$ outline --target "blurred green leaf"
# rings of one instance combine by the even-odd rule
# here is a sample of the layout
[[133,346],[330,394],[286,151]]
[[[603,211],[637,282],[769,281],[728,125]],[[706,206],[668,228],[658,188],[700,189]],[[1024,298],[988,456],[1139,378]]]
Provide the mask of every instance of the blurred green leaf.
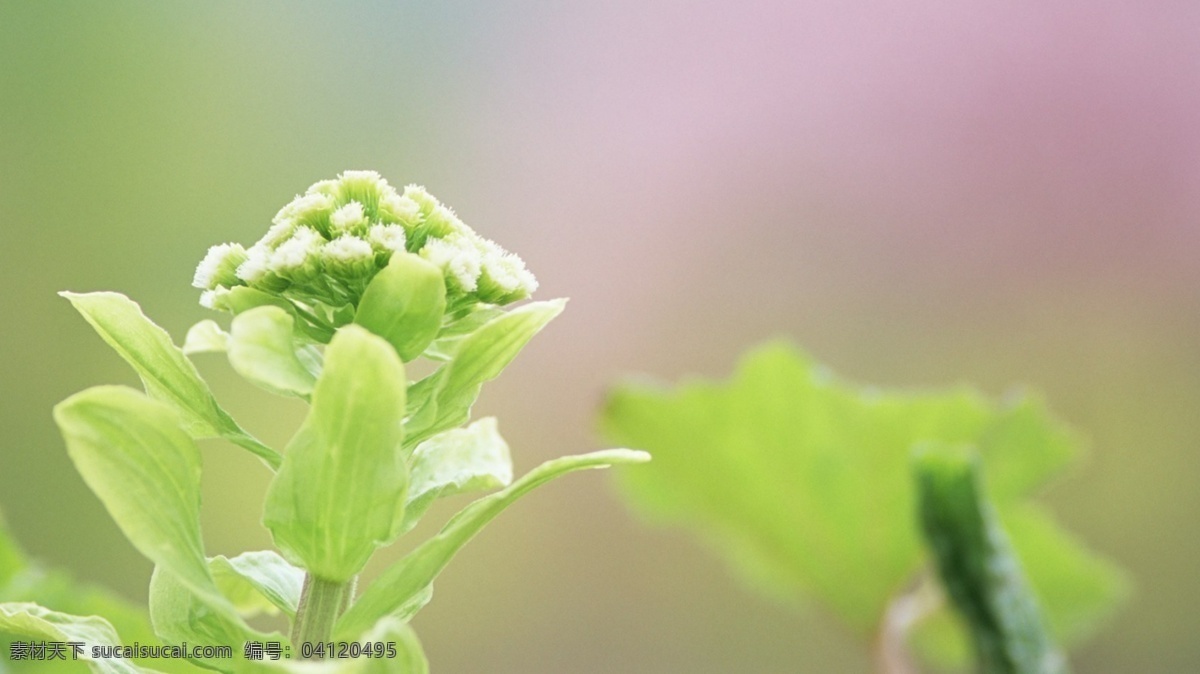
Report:
[[472,491],[485,491],[504,487],[512,481],[512,464],[508,446],[498,432],[496,418],[488,417],[477,421],[465,428],[445,431],[418,445],[411,459],[411,477],[407,504],[398,535],[411,529],[436,498]]
[[242,614],[251,616],[260,613],[272,613],[281,611],[290,617],[294,617],[299,601],[304,580],[304,571],[290,564],[273,551],[244,552],[232,559],[217,555],[209,560],[209,567],[220,590]]
[[276,306],[261,306],[237,315],[232,321],[227,350],[229,362],[235,371],[250,382],[272,393],[308,399],[313,390],[317,376],[298,356],[298,350],[313,348],[294,339],[294,316]]
[[101,292],[82,294],[61,292],[110,346],[137,371],[149,395],[178,409],[185,428],[194,438],[221,437],[256,454],[274,468],[279,465],[280,455],[248,434],[220,407],[193,364],[173,342],[168,334],[144,315],[139,305],[119,293]]
[[378,621],[414,605],[414,600],[426,593],[434,580],[458,551],[489,522],[520,497],[537,487],[560,476],[579,470],[601,468],[621,464],[644,463],[651,457],[644,452],[621,449],[610,449],[582,455],[561,457],[542,464],[500,492],[478,499],[454,516],[436,536],[430,538],[388,569],[366,589],[353,606],[344,614],[335,627],[335,637],[346,640],[357,639]]
[[345,583],[358,573],[377,546],[389,540],[409,483],[402,450],[406,382],[403,365],[395,350],[383,339],[358,326],[350,325],[339,330],[327,349],[324,371],[316,386],[309,416],[288,446],[283,464],[268,490],[264,521],[284,555],[321,579]]
[[67,444],[69,454],[81,476],[105,506],[126,537],[145,557],[170,570],[190,589],[221,607],[224,601],[213,583],[205,559],[199,521],[201,465],[199,450],[180,426],[175,409],[127,387],[101,386],[80,392],[56,406],[53,414]]
[[[91,658],[91,646],[111,646],[122,645],[121,640],[112,626],[105,619],[95,616],[80,617],[50,610],[33,603],[0,603],[0,633],[5,633],[29,640],[63,642],[78,642],[84,644],[84,650],[79,656],[96,674],[139,674],[145,670],[124,659]],[[73,657],[69,649],[65,657]]]
[[[1001,505],[1011,504],[1056,474],[1077,454],[1075,436],[1049,417],[1040,401],[1026,397],[997,406],[966,387],[939,392],[890,393],[847,385],[786,344],[768,344],[749,353],[728,385],[694,380],[672,391],[648,386],[623,386],[610,397],[601,421],[605,435],[615,443],[651,450],[656,460],[646,468],[619,474],[624,490],[639,510],[661,522],[683,524],[703,534],[742,574],[770,595],[787,598],[816,597],[863,634],[875,632],[888,604],[918,575],[922,562],[909,457],[914,444],[929,441],[979,446],[991,488]],[[1027,560],[1034,578],[1041,559]],[[1080,598],[1047,598],[1075,602]]]
[[410,361],[421,355],[438,334],[446,305],[446,290],[443,273],[440,268],[413,254],[395,254],[388,265],[373,278],[362,295],[353,321],[390,342],[405,362]]
[[263,633],[251,628],[235,613],[214,609],[214,603],[193,591],[179,576],[162,566],[156,566],[151,578],[149,593],[149,606],[152,623],[159,636],[171,644],[186,643],[190,646],[229,646],[235,658],[191,658],[189,652],[189,661],[203,667],[229,673],[240,671],[240,661],[243,657],[243,647],[247,641],[287,643],[287,639],[278,633]]
[[1053,643],[1032,590],[981,485],[979,461],[975,452],[956,446],[924,442],[914,454],[913,464],[918,493],[919,519],[945,591],[969,629],[979,671],[984,674],[1059,674],[1067,671],[1066,660]]
[[188,356],[199,353],[224,353],[228,348],[229,334],[222,329],[216,322],[210,319],[205,319],[193,325],[187,332],[181,351]]
[[498,376],[512,361],[532,338],[564,309],[566,299],[529,303],[507,312],[489,321],[462,339],[455,351],[454,358],[431,375],[413,385],[410,395],[412,399],[406,424],[406,444],[412,446],[442,431],[462,425],[469,419],[470,410],[480,392],[482,384]]

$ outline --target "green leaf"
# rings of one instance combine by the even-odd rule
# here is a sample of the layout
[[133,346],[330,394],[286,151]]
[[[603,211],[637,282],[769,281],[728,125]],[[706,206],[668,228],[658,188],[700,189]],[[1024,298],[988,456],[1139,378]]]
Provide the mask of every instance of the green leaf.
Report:
[[406,422],[406,443],[412,446],[442,431],[462,425],[469,419],[470,410],[480,392],[482,384],[498,376],[512,361],[532,338],[564,309],[566,299],[526,304],[489,321],[464,338],[458,346],[453,358],[432,375],[414,384],[413,396],[420,406],[409,408],[410,417]]
[[126,537],[143,555],[174,573],[190,589],[218,605],[223,603],[206,566],[199,522],[201,459],[194,442],[181,430],[175,409],[126,387],[105,386],[92,388],[70,397],[55,407],[54,417],[67,443],[69,455],[88,486],[96,493]]
[[704,536],[745,578],[770,595],[787,599],[816,597],[864,635],[875,632],[888,604],[919,574],[922,558],[909,456],[914,443],[932,441],[979,446],[990,484],[1005,503],[1017,501],[1058,473],[1076,453],[1074,436],[1047,415],[1040,402],[1026,397],[998,405],[965,388],[913,393],[861,388],[844,383],[787,344],[770,344],[748,353],[730,383],[691,381],[674,390],[642,385],[621,387],[610,397],[601,421],[608,440],[654,453],[654,464],[618,474],[624,490],[638,510],[662,523],[683,524]]
[[[228,345],[228,358],[233,369],[249,381],[273,393],[307,399],[312,393],[317,376],[301,359],[298,352],[312,347],[299,343],[294,337],[294,316],[276,306],[261,306],[242,313],[233,318]],[[312,362],[312,355],[305,355],[305,361]]]
[[288,446],[283,463],[268,490],[264,523],[287,558],[318,577],[329,581],[346,582],[358,573],[376,547],[389,540],[397,518],[402,516],[396,505],[404,501],[408,479],[402,448],[406,382],[402,361],[389,343],[358,326],[350,325],[339,330],[327,349],[324,371],[314,390],[312,410]]
[[60,294],[67,298],[108,344],[137,371],[149,395],[176,408],[188,433],[194,438],[221,437],[254,453],[274,468],[279,465],[280,455],[248,434],[221,408],[191,362],[171,340],[169,335],[145,316],[138,305],[121,294],[108,292],[81,294],[65,292]]
[[304,571],[290,564],[273,551],[244,552],[231,559],[221,556],[214,557],[209,560],[209,567],[220,590],[242,614],[250,616],[260,613],[274,613],[280,611],[293,618],[299,602],[304,579]]
[[918,493],[918,509],[923,530],[944,587],[956,610],[967,624],[974,646],[979,671],[989,674],[1056,674],[1068,671],[1065,659],[1055,646],[1045,626],[1038,603],[992,507],[982,490],[978,455],[956,446],[928,443],[919,447],[913,461]]
[[224,353],[228,347],[229,334],[222,329],[216,322],[210,319],[205,319],[193,325],[189,330],[185,338],[182,352],[188,356],[199,353]]
[[496,418],[489,417],[480,420],[463,429],[452,429],[439,434],[417,446],[412,456],[411,477],[407,503],[398,535],[411,529],[437,498],[472,491],[486,491],[507,486],[512,480],[512,464],[508,446],[498,432]]
[[456,318],[445,325],[438,334],[434,342],[430,344],[423,355],[428,358],[440,361],[448,361],[452,359],[462,341],[472,333],[495,318],[506,313],[500,307],[486,305],[476,305],[466,314]]
[[154,629],[161,638],[172,644],[186,643],[190,646],[229,646],[232,650],[235,658],[187,658],[193,663],[203,667],[229,673],[239,671],[239,661],[243,655],[243,646],[248,641],[266,642],[270,641],[287,642],[286,638],[277,633],[263,633],[251,628],[235,613],[215,609],[212,602],[196,593],[178,576],[162,566],[157,566],[151,578],[149,593],[149,607]]
[[347,640],[357,639],[379,620],[412,606],[414,599],[429,591],[432,582],[458,551],[489,522],[520,497],[542,484],[573,471],[608,467],[612,465],[642,463],[650,460],[650,455],[644,452],[624,449],[612,449],[582,455],[562,457],[542,464],[500,492],[477,500],[455,515],[438,534],[423,543],[388,569],[366,589],[353,606],[344,614],[335,627],[336,638]]
[[[32,603],[0,603],[0,633],[6,633],[28,640],[60,642],[65,643],[76,642],[84,644],[84,651],[79,655],[96,674],[139,674],[146,671],[123,659],[91,659],[92,646],[111,646],[122,645],[121,639],[111,625],[104,619],[96,616],[81,617],[52,611]],[[73,657],[69,648],[66,653],[67,658]]]
[[406,363],[414,359],[426,349],[438,334],[446,305],[446,290],[443,273],[438,267],[413,254],[395,254],[388,265],[370,281],[360,301],[353,321],[387,340]]

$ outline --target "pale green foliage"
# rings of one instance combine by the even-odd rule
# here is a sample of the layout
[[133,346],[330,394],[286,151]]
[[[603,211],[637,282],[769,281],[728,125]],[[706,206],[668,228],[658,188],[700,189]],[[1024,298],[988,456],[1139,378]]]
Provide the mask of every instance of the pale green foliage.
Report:
[[946,593],[969,629],[980,674],[1065,674],[1068,666],[1047,631],[1036,599],[991,505],[982,491],[979,461],[975,454],[960,447],[930,443],[918,446],[914,460],[920,522]]
[[397,353],[386,341],[357,326],[348,326],[339,331],[327,350],[324,370],[313,396],[312,410],[284,453],[284,462],[268,490],[264,521],[287,558],[323,579],[344,582],[356,576],[376,548],[390,539],[395,515],[400,517],[408,483],[407,463],[401,452],[406,385],[403,366]]
[[[110,623],[102,618],[94,616],[80,617],[53,611],[33,603],[0,603],[0,632],[29,640],[67,642],[82,642],[91,645],[120,645],[120,640]],[[91,659],[90,649],[80,657],[98,674],[134,674],[144,671],[135,665],[119,659]]]
[[294,317],[279,307],[260,306],[240,314],[233,319],[230,332],[225,344],[231,366],[245,379],[271,392],[305,398],[312,394],[319,371],[319,355],[313,347],[300,343],[294,335]]
[[192,364],[165,331],[146,318],[137,304],[117,293],[105,292],[82,294],[63,292],[63,296],[67,298],[108,344],[137,371],[149,395],[176,407],[187,431],[195,438],[219,436],[250,450],[273,466],[278,466],[278,455],[248,434],[220,407]]
[[[614,450],[550,461],[496,494],[477,500],[375,582],[355,604],[352,584],[374,551],[410,529],[438,497],[503,488],[513,480],[509,449],[491,418],[462,429],[483,384],[499,375],[537,333],[564,309],[564,300],[501,308],[530,294],[537,284],[518,258],[478,235],[420,187],[398,193],[374,172],[356,171],[318,183],[280,212],[268,234],[248,250],[234,243],[213,247],[195,272],[195,284],[205,290],[204,304],[234,313],[229,331],[209,319],[191,328],[182,350],[131,301],[118,293],[64,294],[96,330],[141,375],[146,394],[122,387],[96,387],[59,404],[54,414],[78,470],[136,548],[155,563],[148,604],[157,640],[232,647],[234,659],[197,660],[195,664],[222,672],[419,673],[429,669],[408,620],[431,599],[433,580],[452,556],[494,516],[533,487],[573,470],[646,460],[645,453]],[[257,454],[275,472],[266,496],[263,521],[281,550],[206,558],[200,528],[200,454],[193,439],[223,437]],[[220,408],[188,356],[223,352],[237,374],[267,391],[312,402],[308,415],[282,455],[251,437]],[[247,640],[289,642],[287,635],[262,633],[245,620],[262,613],[287,615],[296,638],[321,642],[330,637],[337,617],[340,641],[396,641],[397,658],[314,662],[246,660],[241,649]],[[45,613],[33,604],[16,604],[0,632],[25,633],[47,622],[94,627],[93,619]],[[425,356],[441,367],[417,383],[407,381],[405,363]],[[0,535],[0,590],[20,558]],[[96,639],[130,638],[109,629]]]
[[385,616],[400,610],[427,591],[435,578],[458,551],[490,521],[519,498],[536,487],[567,473],[579,470],[601,468],[619,464],[643,463],[649,460],[649,454],[639,451],[617,449],[595,452],[584,455],[563,457],[549,461],[534,469],[505,489],[471,504],[452,519],[439,534],[428,540],[393,566],[366,589],[358,600],[337,625],[337,634],[346,637],[358,633]]
[[[1020,526],[1020,519],[1034,507],[1020,501],[1060,471],[1078,454],[1076,437],[1050,418],[1038,400],[1022,396],[997,405],[969,389],[916,393],[892,393],[846,385],[786,344],[771,344],[749,353],[730,383],[692,381],[674,390],[642,385],[623,386],[609,399],[602,422],[606,436],[619,443],[652,451],[654,464],[620,475],[624,489],[639,510],[661,522],[682,524],[698,531],[756,585],[775,597],[817,599],[865,637],[876,630],[888,604],[917,579],[925,563],[909,460],[911,448],[922,441],[976,446],[1002,520],[1014,512],[1011,535],[1037,591],[1050,579],[1065,582],[1070,589],[1044,593],[1048,618],[1055,633],[1071,639],[1083,638],[1114,607],[1121,594],[1121,577],[1114,569],[1046,527]],[[956,634],[946,630],[918,635],[928,649],[950,656]],[[933,624],[948,624],[935,616]]]

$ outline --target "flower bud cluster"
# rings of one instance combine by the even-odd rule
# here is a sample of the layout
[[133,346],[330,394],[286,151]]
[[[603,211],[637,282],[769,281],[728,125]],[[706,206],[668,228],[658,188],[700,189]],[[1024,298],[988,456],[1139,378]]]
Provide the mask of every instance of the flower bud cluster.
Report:
[[401,194],[375,171],[346,171],[335,179],[318,182],[279,211],[267,233],[249,249],[233,242],[212,247],[196,269],[193,284],[204,291],[200,303],[214,309],[231,309],[225,300],[233,289],[245,286],[313,308],[334,309],[357,304],[368,282],[397,254],[417,254],[444,271],[448,306],[461,306],[474,302],[505,304],[531,296],[538,284],[519,257],[476,233],[421,186],[409,185]]

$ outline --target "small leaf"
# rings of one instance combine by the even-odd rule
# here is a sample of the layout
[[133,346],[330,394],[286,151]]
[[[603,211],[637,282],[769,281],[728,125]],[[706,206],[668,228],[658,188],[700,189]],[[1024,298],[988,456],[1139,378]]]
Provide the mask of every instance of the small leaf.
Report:
[[562,457],[542,464],[503,490],[475,501],[453,517],[437,535],[426,541],[388,569],[368,587],[353,606],[344,614],[335,627],[335,635],[340,639],[355,640],[378,621],[401,610],[428,589],[436,577],[462,547],[503,510],[529,491],[555,478],[577,470],[603,468],[619,464],[643,463],[651,459],[648,453],[624,449],[612,449],[582,455]]
[[512,480],[512,464],[508,446],[498,432],[495,418],[489,417],[475,422],[466,428],[449,430],[435,436],[417,446],[411,460],[411,476],[407,505],[398,535],[411,529],[436,498],[472,491],[486,491],[507,486]]
[[[31,640],[67,643],[73,642],[85,644],[79,658],[85,660],[92,671],[98,674],[140,674],[146,671],[128,661],[118,658],[91,658],[92,646],[114,646],[123,645],[115,630],[105,619],[95,616],[81,617],[53,611],[32,603],[0,603],[0,633],[5,633]],[[68,646],[65,657],[72,658],[71,651]]]
[[231,559],[221,556],[214,557],[209,560],[209,567],[220,590],[245,615],[266,612],[282,611],[290,617],[294,617],[299,601],[304,579],[304,571],[290,564],[273,551],[244,552]]
[[294,316],[276,306],[261,306],[237,315],[232,322],[228,350],[230,365],[244,378],[270,392],[307,399],[311,395],[317,376],[297,357],[298,350],[311,347],[298,343],[294,336]]
[[224,331],[216,322],[210,319],[206,319],[194,324],[187,333],[182,350],[185,355],[190,355],[198,353],[224,353],[228,347],[229,334]]
[[106,386],[92,388],[72,396],[55,407],[54,417],[66,441],[71,459],[89,487],[98,496],[124,534],[141,553],[159,565],[170,569],[187,587],[219,606],[224,601],[216,589],[206,565],[199,522],[201,465],[200,454],[193,441],[180,428],[175,409],[127,387]]
[[352,665],[343,674],[428,674],[429,670],[427,659],[415,632],[407,622],[393,617],[387,617],[378,622],[364,637],[363,641],[370,643],[382,643],[386,646],[394,645],[396,652],[395,657],[373,658],[359,658],[351,661]]
[[463,339],[456,351],[453,359],[432,375],[414,384],[414,393],[422,402],[419,408],[409,408],[410,417],[406,422],[406,443],[412,446],[444,430],[460,426],[469,419],[470,410],[479,394],[482,384],[498,376],[512,361],[532,338],[564,309],[566,299],[529,303],[506,313],[488,322]]
[[404,361],[411,361],[421,354],[437,336],[446,306],[446,291],[443,272],[437,267],[414,254],[394,254],[387,266],[370,281],[360,301],[353,321],[387,340],[396,350]]
[[316,386],[309,416],[288,446],[283,464],[268,490],[264,522],[285,556],[321,579],[343,583],[358,573],[376,547],[389,540],[398,517],[397,504],[404,500],[408,479],[406,464],[401,453],[406,384],[404,369],[397,353],[387,342],[358,326],[350,325],[339,330],[327,349],[324,371]]
[[241,618],[231,611],[214,610],[214,604],[192,591],[182,579],[162,566],[157,566],[151,578],[149,593],[149,607],[152,623],[157,634],[168,643],[177,644],[186,643],[190,646],[227,646],[233,650],[234,658],[187,658],[195,664],[227,673],[240,671],[239,660],[243,655],[243,646],[248,641],[266,642],[275,641],[286,643],[287,639],[277,633],[266,634],[250,628]]
[[279,465],[280,455],[248,434],[221,408],[191,362],[173,342],[165,331],[147,318],[136,303],[117,293],[105,292],[82,294],[61,292],[112,348],[137,371],[149,395],[174,407],[179,411],[186,430],[193,438],[222,437],[256,454],[274,468]]
[[1056,674],[1068,671],[1065,659],[1055,646],[1046,629],[1039,606],[992,508],[982,491],[978,456],[973,453],[954,446],[926,443],[915,453],[914,460],[921,524],[945,590],[970,631],[980,672],[991,674]]

